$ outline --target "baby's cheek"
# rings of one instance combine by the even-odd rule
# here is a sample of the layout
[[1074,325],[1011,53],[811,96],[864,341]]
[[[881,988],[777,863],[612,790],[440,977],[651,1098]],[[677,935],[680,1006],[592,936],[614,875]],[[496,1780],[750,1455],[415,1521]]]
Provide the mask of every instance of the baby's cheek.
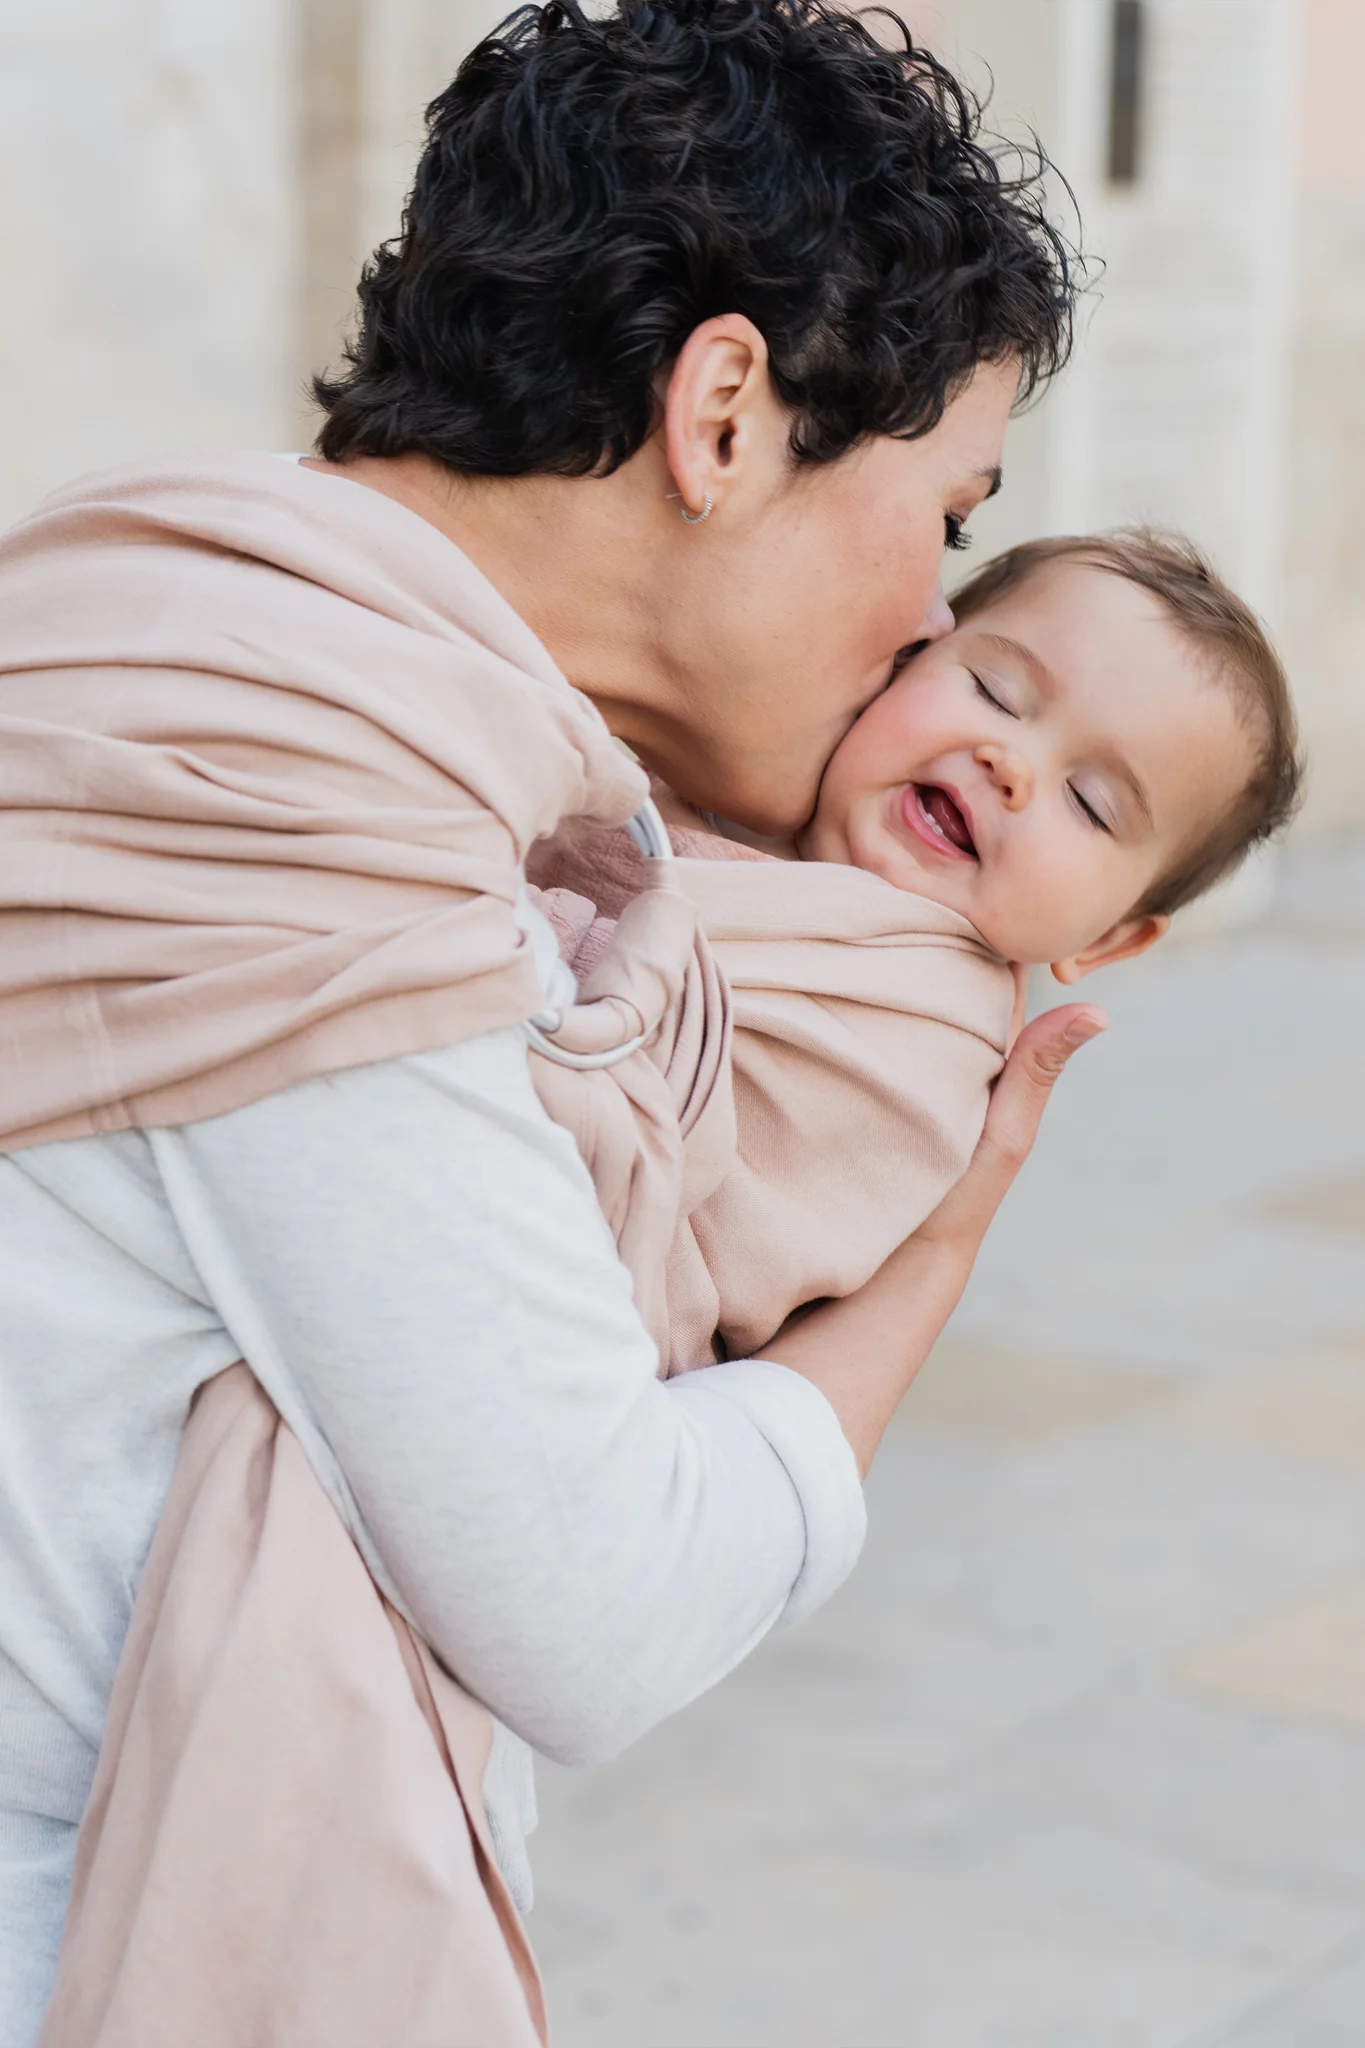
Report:
[[1006,957],[1035,961],[1051,956],[1052,943],[1061,925],[1057,914],[1069,892],[1066,880],[1038,848],[1017,841],[1006,848],[1003,858],[994,863],[984,892],[983,919],[993,928],[986,934]]
[[1090,848],[1052,843],[1031,849],[1033,856],[1015,879],[1012,916],[1019,935],[1015,956],[1039,962],[1067,957],[1088,942],[1101,907],[1102,886]]

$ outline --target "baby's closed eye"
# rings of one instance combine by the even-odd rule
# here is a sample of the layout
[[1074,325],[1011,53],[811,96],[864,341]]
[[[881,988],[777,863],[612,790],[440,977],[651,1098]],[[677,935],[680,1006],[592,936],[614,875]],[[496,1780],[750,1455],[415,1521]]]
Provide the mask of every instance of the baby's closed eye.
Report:
[[1111,836],[1114,830],[1110,823],[1075,784],[1067,784],[1070,794],[1076,806],[1093,827]]
[[1008,716],[1015,717],[1019,715],[1016,709],[991,687],[979,673],[971,671],[978,696]]

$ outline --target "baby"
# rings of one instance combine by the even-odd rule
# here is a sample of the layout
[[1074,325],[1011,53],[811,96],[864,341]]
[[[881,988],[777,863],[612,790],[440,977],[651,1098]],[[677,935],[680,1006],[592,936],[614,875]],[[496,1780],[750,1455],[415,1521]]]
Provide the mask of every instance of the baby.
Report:
[[857,866],[964,915],[1001,958],[1048,965],[1061,983],[1146,950],[1167,930],[1173,913],[1229,874],[1252,846],[1280,829],[1294,808],[1299,780],[1294,717],[1284,673],[1256,618],[1184,540],[1139,532],[1110,537],[1049,539],[1018,546],[983,566],[955,595],[955,632],[908,655],[895,678],[854,725],[828,764],[814,820],[788,849],[766,841],[767,850]]
[[[719,975],[703,1116],[696,1108],[707,1002],[700,967],[673,979],[655,1042],[616,1076],[581,1076],[538,1079],[550,1112],[574,1129],[671,1370],[759,1347],[801,1303],[858,1286],[935,1205],[966,1165],[1007,1043],[1016,967],[1046,963],[1063,984],[1147,949],[1168,929],[1172,913],[1220,880],[1291,816],[1301,776],[1286,676],[1255,617],[1184,540],[1143,533],[1029,542],[989,562],[955,595],[956,630],[911,651],[830,759],[812,822],[791,842],[769,842],[665,801],[678,858],[659,877],[692,901]],[[586,998],[625,992],[649,896],[612,922],[644,875],[619,848],[538,864],[536,878],[583,892],[545,899]],[[671,1110],[648,1098],[647,1058],[667,1083],[682,1135],[665,1251],[625,1226],[632,1187],[619,1091],[625,1088],[638,1147],[656,1151]]]

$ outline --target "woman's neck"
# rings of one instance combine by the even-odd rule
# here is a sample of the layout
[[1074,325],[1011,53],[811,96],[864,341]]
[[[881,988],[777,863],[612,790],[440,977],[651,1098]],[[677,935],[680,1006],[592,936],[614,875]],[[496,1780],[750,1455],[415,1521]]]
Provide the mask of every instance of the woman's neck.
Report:
[[[665,663],[658,643],[659,593],[651,578],[657,552],[649,499],[630,463],[607,478],[575,479],[541,476],[507,478],[458,475],[419,453],[390,457],[359,457],[341,466],[310,458],[307,465],[323,473],[338,473],[390,497],[434,526],[468,557],[538,637],[567,679],[595,703],[612,731],[648,761],[671,718]],[[663,503],[665,484],[660,482],[656,496]]]

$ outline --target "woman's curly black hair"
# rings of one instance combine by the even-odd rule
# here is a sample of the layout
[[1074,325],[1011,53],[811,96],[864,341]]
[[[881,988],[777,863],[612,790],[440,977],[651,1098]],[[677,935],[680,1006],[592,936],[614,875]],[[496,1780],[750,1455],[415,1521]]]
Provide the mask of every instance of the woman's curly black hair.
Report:
[[917,436],[931,430],[978,363],[1019,360],[1025,396],[1059,367],[1069,349],[1076,264],[1047,216],[1041,150],[1010,176],[981,139],[979,102],[888,14],[889,43],[825,0],[622,0],[610,18],[589,18],[574,0],[521,8],[475,49],[428,111],[428,139],[398,237],[378,250],[361,277],[359,325],[341,374],[314,380],[325,419],[317,447],[330,460],[421,451],[456,470],[491,475],[608,473],[638,451],[658,422],[660,378],[694,328],[713,314],[742,313],[765,335],[775,390],[792,413],[791,450],[804,462],[829,462],[871,435]]

